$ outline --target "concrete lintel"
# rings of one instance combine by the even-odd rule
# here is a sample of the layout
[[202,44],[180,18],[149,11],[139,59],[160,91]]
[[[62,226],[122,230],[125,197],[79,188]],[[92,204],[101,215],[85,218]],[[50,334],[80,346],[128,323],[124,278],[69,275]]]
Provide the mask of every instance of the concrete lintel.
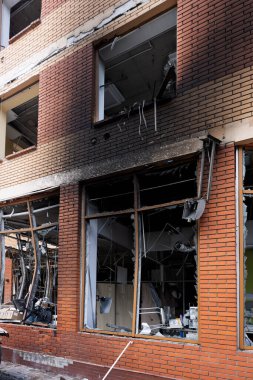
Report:
[[155,146],[133,153],[124,155],[87,165],[80,168],[58,173],[6,188],[0,188],[0,201],[6,201],[12,199],[30,195],[41,192],[50,190],[60,186],[101,177],[135,169],[148,165],[161,162],[165,163],[169,160],[191,155],[200,151],[203,147],[203,142],[198,138],[194,138],[170,144],[164,144],[159,147]]
[[209,133],[213,136],[219,139],[224,143],[229,143],[233,142],[238,145],[241,144],[247,143],[251,143],[253,140],[253,117],[252,117],[241,120],[223,125],[225,126],[219,127],[215,127],[208,130]]

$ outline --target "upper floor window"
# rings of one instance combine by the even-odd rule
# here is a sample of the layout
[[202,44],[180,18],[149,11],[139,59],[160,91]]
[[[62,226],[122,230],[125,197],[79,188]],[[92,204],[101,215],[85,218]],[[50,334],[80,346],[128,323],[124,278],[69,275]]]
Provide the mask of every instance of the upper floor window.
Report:
[[38,113],[38,97],[39,85],[38,83],[8,98],[1,103],[0,116],[0,129],[1,133],[0,152],[0,158],[4,158],[4,157],[35,145],[37,144]]
[[143,107],[150,102],[163,97],[171,97],[175,92],[176,39],[176,30],[177,16],[176,7],[123,36],[116,37],[107,45],[98,50],[98,68],[97,72],[98,96],[96,118],[99,121],[118,114],[127,113],[133,108]]
[[9,43],[9,39],[13,37],[22,31],[34,21],[40,18],[41,10],[41,0],[2,0],[2,12],[1,19],[2,17],[1,30],[1,48],[7,47]]

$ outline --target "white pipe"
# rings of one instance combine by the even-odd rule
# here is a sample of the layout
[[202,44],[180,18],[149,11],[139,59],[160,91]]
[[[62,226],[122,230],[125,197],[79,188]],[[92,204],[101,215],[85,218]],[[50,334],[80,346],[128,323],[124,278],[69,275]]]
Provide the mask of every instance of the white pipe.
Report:
[[117,358],[113,364],[110,368],[105,375],[102,380],[105,380],[111,371],[120,359],[129,346],[130,345],[134,342],[133,341],[129,341],[128,343],[121,353]]

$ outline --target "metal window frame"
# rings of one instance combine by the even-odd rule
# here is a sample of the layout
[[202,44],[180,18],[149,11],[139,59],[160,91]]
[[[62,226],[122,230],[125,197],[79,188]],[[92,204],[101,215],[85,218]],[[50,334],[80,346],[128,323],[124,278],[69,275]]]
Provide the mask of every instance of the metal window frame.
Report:
[[[139,183],[137,175],[133,173],[134,187],[134,207],[130,209],[120,210],[113,212],[103,212],[94,214],[86,215],[86,189],[84,184],[82,188],[81,201],[81,263],[80,286],[80,293],[81,297],[80,304],[80,319],[79,328],[81,332],[130,337],[137,338],[159,340],[163,340],[173,342],[187,343],[194,344],[199,344],[200,338],[200,323],[198,327],[198,339],[196,340],[170,337],[166,337],[143,335],[136,332],[137,309],[139,282],[139,224],[138,219],[142,212],[156,209],[157,208],[165,208],[170,206],[181,205],[183,206],[186,200],[184,199],[153,205],[140,207],[140,198]],[[85,285],[85,277],[86,269],[85,265],[86,261],[86,224],[89,220],[112,216],[123,215],[134,214],[135,252],[135,261],[133,299],[133,308],[132,333],[123,332],[118,332],[86,328],[84,325],[84,316],[85,296],[86,292]],[[197,237],[198,241],[197,258],[197,269],[198,277],[197,286],[198,290],[197,293],[198,307],[199,305],[199,280],[200,276],[199,265],[199,221],[196,221],[196,225],[198,233]],[[198,182],[198,177],[196,177],[196,181]],[[200,311],[198,313],[200,316]]]
[[[44,224],[40,226],[36,226],[33,210],[32,202],[36,200],[43,199],[55,195],[59,195],[59,191],[54,191],[42,195],[42,194],[20,199],[15,201],[15,200],[1,204],[0,203],[0,208],[7,206],[14,206],[18,204],[26,203],[29,220],[30,227],[26,228],[22,228],[13,230],[6,230],[2,229],[4,225],[3,220],[4,219],[2,213],[0,215],[0,240],[1,244],[0,251],[0,266],[1,270],[0,283],[0,296],[3,296],[4,275],[5,263],[5,253],[4,236],[6,236],[17,233],[28,232],[31,234],[31,241],[34,253],[34,258],[35,262],[33,276],[31,284],[31,288],[35,288],[36,283],[37,281],[39,265],[40,263],[37,256],[38,249],[36,249],[37,242],[36,241],[36,232],[55,226],[59,226],[59,222],[50,223]],[[32,291],[31,291],[27,301],[26,307],[28,310],[32,297]],[[27,313],[25,311],[24,318],[25,319]]]

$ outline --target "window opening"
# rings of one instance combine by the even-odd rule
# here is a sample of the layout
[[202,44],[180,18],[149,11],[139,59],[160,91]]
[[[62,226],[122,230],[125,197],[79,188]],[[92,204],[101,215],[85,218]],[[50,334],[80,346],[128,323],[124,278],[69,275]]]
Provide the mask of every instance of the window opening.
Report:
[[2,47],[7,47],[9,43],[9,39],[13,37],[22,31],[34,21],[40,18],[41,10],[41,0],[3,0],[2,5],[2,18],[1,39],[1,43]]
[[139,263],[140,267],[139,302],[139,319],[137,322],[137,332],[144,335],[153,335],[169,337],[185,337],[191,339],[197,339],[197,329],[198,325],[197,310],[197,237],[196,222],[188,223],[182,220],[183,206],[178,206],[161,209],[154,209],[139,216],[141,228],[140,235],[140,244]]
[[244,167],[243,169],[244,171],[243,186],[245,190],[253,190],[253,149],[251,148],[250,148],[244,151]]
[[[183,213],[185,197],[197,197],[196,174],[196,162],[190,161],[167,167],[148,169],[132,178],[122,179],[89,185],[85,187],[86,215],[84,216],[86,241],[85,272],[84,328],[88,329],[113,333],[132,334],[170,338],[196,340],[198,336],[197,259],[197,222],[183,219]],[[104,188],[106,201],[110,200],[110,207],[100,207]],[[193,180],[188,192],[184,181]],[[129,204],[125,200],[125,194],[132,200]],[[117,206],[115,212],[114,203],[115,198]],[[94,200],[99,201],[94,208]],[[120,187],[120,183],[129,185]]]
[[87,243],[86,280],[86,315],[85,322],[87,328],[104,330],[127,332],[132,332],[133,300],[134,256],[133,252],[134,248],[133,221],[132,214],[125,216],[119,216],[90,220],[87,224]]
[[245,341],[245,345],[253,346],[253,288],[252,284],[253,268],[253,213],[253,200],[252,196],[248,196],[244,195],[244,219],[245,223],[244,228],[244,321]]
[[99,61],[98,64],[98,84],[99,88],[98,93],[98,119],[102,120],[111,116],[119,114],[123,112],[129,112],[131,108],[142,106],[154,100],[154,98],[159,98],[163,97],[168,98],[174,96],[175,92],[176,40],[176,9],[173,9],[168,12],[143,25],[124,36],[117,37],[109,44],[98,50]]
[[240,213],[240,290],[240,344],[241,348],[248,348],[253,346],[253,290],[252,286],[253,266],[253,242],[252,238],[253,234],[253,210],[252,167],[252,154],[253,150],[251,146],[243,148],[239,148],[239,197],[240,203],[239,207]]
[[38,95],[39,87],[37,83],[28,88],[2,102],[0,109],[0,126],[2,137],[0,145],[0,156],[1,158],[28,148],[37,145],[38,117],[38,103],[39,99]]
[[59,199],[58,195],[14,205],[8,205],[0,208],[1,231],[0,235],[1,249],[1,260],[0,297],[2,301],[0,308],[0,322],[15,322],[29,324],[37,324],[45,326],[56,327],[57,323],[57,293],[58,259],[58,233]]
[[134,189],[133,182],[132,178],[125,178],[121,180],[117,179],[112,179],[111,181],[107,182],[92,184],[87,186],[87,210],[88,214],[93,214],[97,212],[118,211],[124,209],[129,209],[133,208],[134,204]]
[[7,123],[6,138],[7,136],[6,145],[6,155],[14,153],[32,146],[36,145],[37,141],[38,117],[38,97],[36,97],[18,106],[7,112]]
[[141,206],[146,206],[156,204],[158,198],[160,203],[164,203],[172,201],[194,197],[196,194],[197,185],[196,180],[196,162],[186,162],[179,165],[161,170],[156,169],[150,170],[138,176],[140,188],[140,202]]

